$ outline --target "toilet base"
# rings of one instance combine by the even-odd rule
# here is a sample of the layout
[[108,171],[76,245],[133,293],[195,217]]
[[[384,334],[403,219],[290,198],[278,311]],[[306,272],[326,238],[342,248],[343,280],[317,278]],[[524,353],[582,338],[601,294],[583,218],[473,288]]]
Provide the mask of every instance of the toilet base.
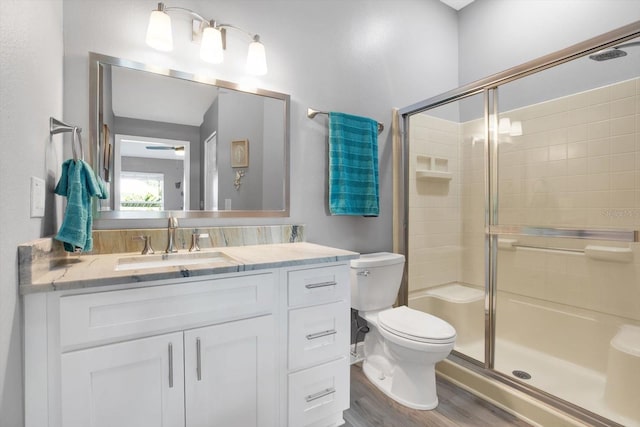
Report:
[[392,374],[388,374],[384,373],[373,364],[369,362],[365,359],[362,364],[363,371],[368,380],[386,395],[395,401],[410,408],[420,410],[432,410],[438,406],[438,400],[435,387],[435,372],[432,372],[433,383],[432,392],[428,392],[422,397],[424,398],[420,403],[409,401],[399,396],[393,392],[392,387],[394,379]]

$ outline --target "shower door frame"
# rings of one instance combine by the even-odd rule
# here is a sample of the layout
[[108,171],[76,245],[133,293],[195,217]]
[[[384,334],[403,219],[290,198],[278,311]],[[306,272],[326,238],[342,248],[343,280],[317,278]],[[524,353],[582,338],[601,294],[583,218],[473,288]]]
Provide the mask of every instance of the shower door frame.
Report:
[[497,240],[499,235],[517,235],[573,238],[633,242],[640,241],[638,230],[608,229],[585,229],[541,227],[501,226],[498,221],[498,175],[497,160],[498,150],[497,137],[498,127],[495,122],[491,127],[490,120],[498,121],[498,88],[502,85],[565,63],[640,36],[640,20],[625,26],[558,51],[463,86],[456,89],[411,105],[398,111],[401,137],[399,149],[402,153],[394,164],[403,180],[394,183],[394,190],[398,195],[394,218],[395,241],[406,259],[404,276],[398,298],[398,304],[408,305],[409,221],[409,198],[407,192],[409,185],[409,136],[410,116],[479,94],[483,94],[485,133],[484,159],[485,249],[485,357],[484,363],[456,351],[452,352],[455,362],[481,375],[495,379],[567,413],[594,426],[622,426],[610,420],[504,374],[494,369],[497,289]]

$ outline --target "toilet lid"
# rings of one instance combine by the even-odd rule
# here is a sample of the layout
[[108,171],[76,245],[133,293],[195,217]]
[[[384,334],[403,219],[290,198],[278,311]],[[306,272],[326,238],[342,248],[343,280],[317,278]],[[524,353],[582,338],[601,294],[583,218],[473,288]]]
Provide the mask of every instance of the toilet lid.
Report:
[[403,306],[383,311],[378,314],[378,324],[390,332],[405,338],[416,341],[435,343],[447,343],[453,341],[456,336],[456,331],[449,323],[435,316]]

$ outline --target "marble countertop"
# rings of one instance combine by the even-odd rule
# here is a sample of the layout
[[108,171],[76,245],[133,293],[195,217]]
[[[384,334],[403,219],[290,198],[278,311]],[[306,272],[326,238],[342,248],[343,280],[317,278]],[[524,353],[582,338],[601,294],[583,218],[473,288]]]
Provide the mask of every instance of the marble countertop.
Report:
[[[294,243],[268,244],[204,249],[196,254],[204,257],[208,254],[222,253],[220,257],[192,264],[187,261],[182,265],[145,267],[123,270],[125,258],[132,262],[144,262],[150,256],[137,253],[124,253],[93,255],[69,255],[63,258],[52,259],[47,270],[36,274],[29,274],[30,280],[20,280],[20,294],[87,288],[180,278],[185,277],[192,277],[303,265],[325,262],[345,261],[359,257],[358,253],[305,242]],[[163,255],[157,253],[151,257]],[[25,269],[29,266],[20,266]]]

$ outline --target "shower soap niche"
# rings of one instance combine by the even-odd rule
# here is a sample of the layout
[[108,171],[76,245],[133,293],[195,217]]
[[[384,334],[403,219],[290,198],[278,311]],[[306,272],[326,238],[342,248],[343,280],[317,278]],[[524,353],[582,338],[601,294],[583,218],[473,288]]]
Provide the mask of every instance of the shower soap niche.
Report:
[[453,176],[451,172],[449,172],[449,163],[448,159],[422,155],[417,155],[416,176],[417,179],[430,179],[451,180]]

